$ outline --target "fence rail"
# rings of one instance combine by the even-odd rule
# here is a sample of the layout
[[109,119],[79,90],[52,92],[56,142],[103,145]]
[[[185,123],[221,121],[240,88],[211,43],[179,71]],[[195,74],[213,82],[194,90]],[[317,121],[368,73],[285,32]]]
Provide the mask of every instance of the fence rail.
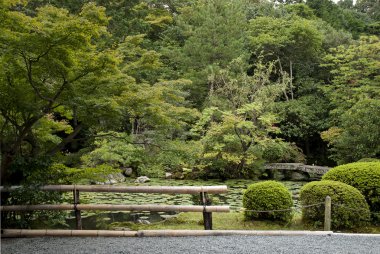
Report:
[[[208,196],[208,194],[226,193],[228,191],[227,186],[115,186],[77,185],[47,185],[34,188],[37,190],[50,191],[73,192],[74,204],[56,204],[20,205],[0,206],[0,212],[21,211],[48,210],[74,210],[76,219],[76,225],[77,229],[82,229],[81,210],[123,211],[146,211],[169,212],[203,212],[204,227],[207,231],[212,229],[212,212],[229,212],[229,206],[211,206],[211,200]],[[199,194],[201,206],[162,205],[121,205],[99,204],[80,204],[80,192],[108,192],[131,193],[150,193],[173,194]],[[15,186],[6,187],[0,186],[0,192],[13,192],[23,187]]]
[[229,206],[191,206],[169,205],[121,205],[99,204],[80,204],[76,205],[70,204],[59,204],[55,205],[21,205],[1,206],[0,211],[23,211],[46,210],[86,210],[109,211],[143,211],[166,212],[204,212],[229,212]]
[[[129,193],[150,193],[173,194],[198,194],[202,192],[212,194],[227,193],[228,189],[226,185],[220,186],[118,186],[96,185],[45,185],[43,186],[36,187],[36,189],[44,191],[60,191],[65,192],[77,190],[83,192],[106,192]],[[22,188],[22,186],[12,186],[8,187],[0,186],[0,192],[11,192]]]

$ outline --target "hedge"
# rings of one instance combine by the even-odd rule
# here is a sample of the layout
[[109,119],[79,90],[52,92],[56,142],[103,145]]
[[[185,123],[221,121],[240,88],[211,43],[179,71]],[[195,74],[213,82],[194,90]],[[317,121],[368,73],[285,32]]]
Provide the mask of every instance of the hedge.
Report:
[[358,189],[364,196],[369,206],[372,213],[372,217],[375,221],[380,222],[380,161],[378,162],[359,162],[342,165],[334,168],[329,171],[323,176],[322,180],[330,180],[342,182],[352,186]]
[[302,207],[302,217],[304,222],[308,223],[312,223],[317,226],[321,226],[324,221],[324,211],[325,207],[324,204],[307,207],[307,206],[325,202],[326,196],[330,196],[332,204],[332,212],[331,216],[333,229],[352,228],[363,226],[370,220],[370,213],[368,205],[364,197],[356,188],[341,182],[325,180],[326,181],[317,181],[308,183],[301,188],[300,196],[300,200]]
[[246,210],[244,214],[246,219],[272,220],[286,222],[290,221],[292,218],[292,213],[291,209],[293,205],[292,196],[288,189],[281,183],[274,181],[265,181],[250,185],[244,193],[243,198],[243,207],[247,210],[264,211],[273,210],[277,210],[290,209],[287,211],[261,212],[247,211]]

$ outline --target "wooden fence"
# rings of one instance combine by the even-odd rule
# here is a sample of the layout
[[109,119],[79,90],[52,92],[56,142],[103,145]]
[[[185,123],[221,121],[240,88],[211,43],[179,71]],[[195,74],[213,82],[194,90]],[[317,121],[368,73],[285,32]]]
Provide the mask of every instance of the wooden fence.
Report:
[[[58,204],[20,205],[0,206],[0,212],[13,211],[55,210],[74,210],[76,219],[76,229],[82,229],[81,211],[84,210],[121,211],[157,211],[166,212],[170,211],[177,212],[203,212],[204,230],[212,230],[212,212],[229,212],[229,206],[211,206],[211,200],[207,194],[227,193],[227,186],[121,186],[89,185],[46,185],[38,187],[39,190],[46,191],[56,191],[67,192],[72,191],[74,204]],[[197,206],[167,205],[121,205],[99,204],[80,204],[80,192],[107,192],[130,193],[150,193],[173,194],[199,194],[201,205]],[[0,185],[0,192],[10,192],[21,188],[20,186],[4,187]]]

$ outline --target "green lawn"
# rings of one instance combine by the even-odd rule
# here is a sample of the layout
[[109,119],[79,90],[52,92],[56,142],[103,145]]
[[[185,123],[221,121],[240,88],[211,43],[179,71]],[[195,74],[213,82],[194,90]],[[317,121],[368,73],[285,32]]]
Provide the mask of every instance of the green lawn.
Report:
[[[234,212],[229,213],[213,213],[213,229],[218,230],[323,230],[323,227],[315,227],[311,225],[304,225],[301,220],[300,214],[296,214],[291,222],[287,224],[282,224],[277,222],[267,221],[245,221],[242,213]],[[148,224],[138,224],[129,222],[123,223],[115,223],[111,224],[110,229],[150,230],[162,230],[166,229],[183,230],[199,230],[203,229],[203,222],[202,213],[188,212],[190,213],[180,213],[177,217],[156,223]],[[344,232],[380,233],[380,227],[369,226],[366,227]]]

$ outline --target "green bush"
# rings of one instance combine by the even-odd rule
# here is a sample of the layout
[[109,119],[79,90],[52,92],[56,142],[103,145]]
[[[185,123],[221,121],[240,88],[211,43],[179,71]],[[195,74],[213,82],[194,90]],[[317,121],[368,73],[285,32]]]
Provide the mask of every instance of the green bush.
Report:
[[369,206],[372,213],[372,217],[375,221],[380,222],[380,161],[378,162],[359,162],[347,164],[336,167],[332,169],[323,176],[323,180],[330,180],[342,182],[352,186],[359,190],[364,196]]
[[291,194],[287,188],[281,183],[274,181],[266,181],[253,184],[248,187],[243,196],[243,207],[247,210],[255,210],[260,211],[277,210],[290,209],[287,211],[261,212],[245,211],[245,219],[251,219],[274,220],[289,222],[292,218],[292,213],[291,208],[293,205]]
[[[327,181],[317,181],[308,183],[301,188],[300,197],[301,205],[306,206],[320,203],[325,201],[326,196],[330,196],[332,204],[332,229],[349,228],[353,228],[365,225],[370,218],[370,214],[368,206],[363,195],[355,188],[347,184],[335,181]],[[302,214],[303,220],[307,223],[313,222],[317,226],[323,225],[324,219],[324,204],[315,206],[302,208]]]

